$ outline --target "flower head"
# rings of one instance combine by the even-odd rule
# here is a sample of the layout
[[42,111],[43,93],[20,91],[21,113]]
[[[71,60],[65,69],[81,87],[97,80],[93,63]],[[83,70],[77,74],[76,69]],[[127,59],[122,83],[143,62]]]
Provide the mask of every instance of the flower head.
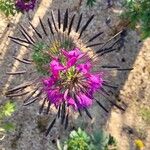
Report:
[[[48,97],[49,101],[57,107],[63,103],[64,101],[67,106],[72,106],[75,110],[82,109],[86,108],[91,106],[93,102],[93,95],[97,90],[101,88],[103,81],[102,77],[102,73],[96,74],[92,73],[91,67],[92,63],[88,61],[88,57],[77,48],[74,49],[70,51],[62,50],[61,51],[62,54],[61,57],[54,58],[50,63],[50,70],[52,74],[51,76],[43,80],[44,90],[46,93]],[[83,57],[85,57],[86,62],[84,63],[80,63]]]
[[16,4],[16,6],[19,10],[24,12],[25,11],[33,10],[35,6],[36,0],[16,0],[15,6]]

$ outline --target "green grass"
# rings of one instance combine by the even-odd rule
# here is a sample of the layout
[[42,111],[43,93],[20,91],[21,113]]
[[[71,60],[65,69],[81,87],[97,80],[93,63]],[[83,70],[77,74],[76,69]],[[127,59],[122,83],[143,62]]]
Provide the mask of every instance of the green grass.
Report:
[[150,125],[150,108],[142,107],[140,110],[140,114],[143,119],[146,123]]
[[9,101],[6,102],[6,103],[0,106],[0,134],[5,135],[6,132],[13,131],[15,128],[14,124],[8,121],[5,120],[8,119],[13,114],[16,109],[16,108],[15,104]]

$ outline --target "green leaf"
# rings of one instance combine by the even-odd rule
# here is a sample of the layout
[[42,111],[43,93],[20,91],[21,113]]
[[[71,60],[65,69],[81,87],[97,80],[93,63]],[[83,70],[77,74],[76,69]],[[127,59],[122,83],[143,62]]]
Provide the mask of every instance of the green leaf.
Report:
[[0,11],[4,13],[7,17],[10,15],[15,15],[16,12],[17,14],[17,12],[14,1],[12,0],[0,0]]
[[46,44],[42,42],[38,42],[40,43],[37,43],[33,50],[32,58],[36,66],[37,71],[41,74],[43,75],[47,75],[48,74],[48,70],[43,67],[46,66],[50,61],[50,55],[49,57],[47,53],[44,52],[48,50],[48,48]]
[[108,145],[116,145],[116,143],[117,143],[115,138],[110,134],[109,133],[109,138]]
[[70,138],[73,138],[78,136],[78,133],[76,131],[72,131],[70,134]]
[[126,0],[125,3],[125,10],[123,14],[122,13],[123,19],[127,20],[125,19],[129,20],[130,24],[131,27],[134,28],[138,25],[140,26],[141,35],[142,39],[144,39],[148,37],[150,37],[150,1],[148,0]]
[[90,138],[87,133],[80,128],[79,127],[77,131],[72,131],[70,134],[68,141],[66,142],[68,149],[69,150],[90,150],[89,148],[90,142]]
[[108,142],[109,138],[108,134],[102,130],[98,130],[100,131],[96,131],[93,133],[94,139],[94,140],[96,143],[100,143],[100,144],[105,146]]
[[13,124],[9,122],[5,122],[5,120],[8,116],[9,118],[15,110],[16,107],[15,104],[9,101],[4,104],[5,105],[0,106],[0,133],[12,131],[15,129]]
[[14,124],[10,123],[6,123],[1,127],[7,132],[14,131],[15,129],[15,128]]
[[93,7],[96,1],[97,0],[87,0],[87,6],[92,7]]
[[9,101],[10,102],[7,102],[3,107],[3,109],[2,114],[3,112],[5,116],[8,117],[12,115],[12,114],[15,110],[15,104]]

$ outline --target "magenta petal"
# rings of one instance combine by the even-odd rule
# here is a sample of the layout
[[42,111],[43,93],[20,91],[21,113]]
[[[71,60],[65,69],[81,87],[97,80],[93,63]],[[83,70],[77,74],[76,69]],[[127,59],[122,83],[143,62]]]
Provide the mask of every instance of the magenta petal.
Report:
[[92,99],[87,96],[83,93],[80,93],[77,97],[77,98],[79,102],[79,106],[77,107],[82,108],[88,107],[92,105]]
[[92,83],[100,83],[100,77],[97,75],[93,75],[91,74],[89,78],[90,79]]
[[73,50],[68,52],[70,57],[77,57],[83,53],[77,48],[76,48]]
[[61,49],[62,52],[64,56],[67,56],[65,57],[69,58],[69,54],[68,51],[64,50],[65,49]]
[[53,85],[54,85],[54,84],[56,80],[55,78],[51,77],[50,78],[44,79],[42,80],[44,81],[42,81],[45,86],[49,86],[49,87]]
[[[59,105],[61,105],[64,101],[66,102],[68,106],[72,106],[76,111],[79,109],[83,109],[91,106],[93,102],[93,98],[94,94],[97,90],[101,88],[103,81],[102,75],[103,76],[102,72],[99,72],[99,74],[94,74],[91,72],[92,68],[92,65],[88,58],[85,57],[82,61],[77,61],[82,58],[85,54],[86,53],[82,53],[78,48],[71,51],[67,51],[63,49],[61,51],[63,56],[61,57],[60,55],[60,59],[56,58],[52,58],[54,59],[50,62],[50,67],[52,74],[50,77],[43,80],[43,85],[44,85],[43,89],[47,94],[48,98],[56,107],[57,109]],[[72,77],[77,77],[77,82],[78,82],[86,86],[86,92],[82,91],[82,89],[75,92],[76,96],[74,100],[71,96],[72,94],[70,90],[69,92],[70,87],[72,90],[72,81],[73,82],[74,82]],[[71,69],[75,70],[75,72],[71,72]],[[79,76],[75,73],[79,71]],[[84,61],[86,62],[84,63],[80,63]],[[70,75],[71,73],[71,77],[70,79]],[[73,85],[73,86],[77,86],[75,85]]]
[[90,74],[89,76],[88,74],[89,83],[91,86],[91,87],[94,91],[101,88],[102,87],[103,79],[102,80],[101,75],[97,74],[96,75]]
[[68,95],[69,91],[69,89],[67,89],[64,94],[64,100],[67,100]]
[[63,95],[60,93],[59,89],[52,89],[47,92],[48,98],[51,102],[52,104],[53,102],[56,106],[59,102],[59,101],[63,99]]
[[52,69],[56,69],[55,68],[59,70],[63,70],[64,68],[64,66],[60,64],[60,62],[56,59],[54,60],[52,60],[50,64],[50,66]]
[[68,105],[72,106],[75,110],[77,110],[77,106],[74,100],[75,99],[69,98],[68,99]]
[[54,60],[52,60],[50,64],[51,70],[54,76],[58,77],[59,75],[59,71],[61,71],[65,69],[65,67],[59,63],[60,62],[56,59]]
[[79,95],[81,100],[82,100],[82,104],[86,107],[88,107],[92,105],[92,99],[85,95],[85,94],[81,94]]
[[77,58],[76,57],[72,57],[67,63],[67,68],[69,68],[74,65],[75,65],[75,64],[77,60]]
[[81,54],[81,56],[85,54],[82,54],[80,50],[77,48],[75,48],[75,49],[71,51],[67,51],[63,49],[61,50],[64,56],[65,56],[69,59],[73,58],[71,57],[75,57],[78,58]]
[[89,72],[91,68],[91,63],[87,62],[86,64],[79,64],[77,67],[77,69],[81,71],[81,72],[85,74]]
[[49,85],[49,79],[44,79],[43,82],[44,85],[47,86]]

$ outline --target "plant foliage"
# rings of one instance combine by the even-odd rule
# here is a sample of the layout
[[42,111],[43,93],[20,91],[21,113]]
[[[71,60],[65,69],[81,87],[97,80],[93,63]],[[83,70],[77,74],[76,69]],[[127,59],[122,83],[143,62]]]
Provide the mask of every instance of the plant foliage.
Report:
[[148,124],[150,124],[150,109],[145,107],[142,107],[140,111],[140,113],[144,121]]
[[70,149],[75,150],[80,150],[78,149],[83,150],[87,150],[89,149],[90,139],[90,138],[85,131],[84,131],[79,128],[77,131],[72,131],[70,134],[69,138],[67,142],[68,148],[68,149],[72,150]]
[[51,60],[50,59],[51,57],[49,56],[53,56],[57,55],[60,49],[60,47],[67,48],[72,46],[72,42],[67,40],[61,43],[56,41],[55,42],[51,44],[50,49],[46,44],[42,42],[36,43],[35,48],[34,46],[33,51],[32,58],[36,66],[37,71],[41,74],[43,75],[47,75],[49,72],[49,66],[47,66],[48,62],[49,64]]
[[96,0],[87,0],[87,6],[92,7],[93,7],[96,2]]
[[144,39],[148,37],[150,37],[150,1],[148,0],[126,0],[125,5],[125,11],[122,15],[123,19],[128,20],[130,23],[131,27],[135,28],[138,24],[140,26],[141,36]]
[[33,55],[32,53],[32,58],[36,66],[38,72],[45,75],[48,73],[47,70],[48,69],[44,69],[44,65],[48,64],[49,62],[49,58],[48,54],[45,53],[45,52],[47,49],[47,45],[43,43],[37,43],[35,47],[34,48]]
[[103,131],[94,131],[92,135],[87,134],[85,131],[79,128],[78,129],[77,131],[73,130],[70,134],[70,135],[67,141],[66,141],[64,146],[63,149],[61,147],[60,142],[57,142],[57,146],[59,150],[113,150],[117,150],[117,146],[116,141],[112,135],[108,134],[102,130]]
[[14,16],[15,15],[17,11],[13,0],[0,0],[0,11],[3,12],[8,18],[9,15],[13,15]]
[[4,104],[5,105],[0,106],[0,134],[5,134],[7,132],[14,130],[14,125],[11,123],[7,121],[6,123],[5,119],[9,117],[10,117],[15,110],[15,104],[9,101]]
[[115,138],[109,134],[102,130],[98,131],[94,131],[92,135],[91,136],[92,142],[91,147],[93,147],[92,150],[111,150],[109,149],[113,150],[117,150],[116,146],[117,148],[117,146]]

